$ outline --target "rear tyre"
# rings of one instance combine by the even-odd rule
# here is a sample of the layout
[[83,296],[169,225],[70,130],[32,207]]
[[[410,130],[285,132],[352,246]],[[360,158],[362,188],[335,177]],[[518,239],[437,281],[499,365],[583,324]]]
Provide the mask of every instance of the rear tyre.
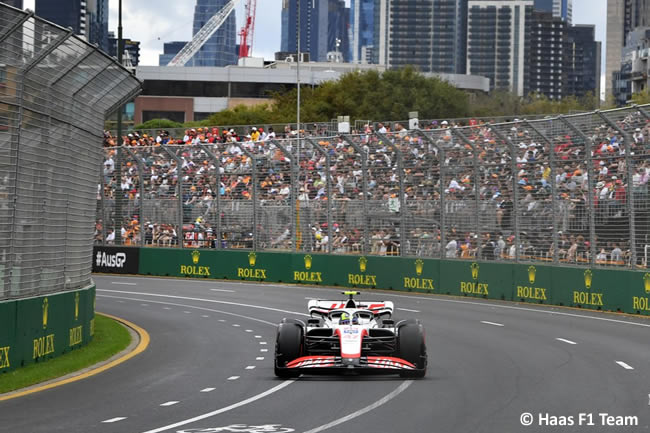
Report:
[[417,321],[413,321],[409,320],[398,328],[398,356],[403,359],[417,366],[415,370],[405,370],[399,373],[401,377],[405,377],[420,378],[425,376],[427,365],[427,359],[424,330],[423,326]]
[[284,378],[297,376],[301,373],[295,370],[286,368],[286,364],[291,361],[302,356],[303,348],[303,330],[301,326],[295,323],[282,322],[278,327],[276,340],[274,373],[278,377]]

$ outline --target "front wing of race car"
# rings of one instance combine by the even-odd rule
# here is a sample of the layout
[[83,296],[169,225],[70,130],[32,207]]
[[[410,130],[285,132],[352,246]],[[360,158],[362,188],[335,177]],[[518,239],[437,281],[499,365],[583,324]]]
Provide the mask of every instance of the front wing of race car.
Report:
[[401,358],[384,356],[363,356],[359,358],[343,358],[340,356],[324,355],[326,356],[304,356],[287,363],[286,370],[303,371],[310,374],[329,373],[338,373],[347,371],[364,372],[371,374],[376,374],[383,373],[394,374],[402,371],[417,370],[415,365]]

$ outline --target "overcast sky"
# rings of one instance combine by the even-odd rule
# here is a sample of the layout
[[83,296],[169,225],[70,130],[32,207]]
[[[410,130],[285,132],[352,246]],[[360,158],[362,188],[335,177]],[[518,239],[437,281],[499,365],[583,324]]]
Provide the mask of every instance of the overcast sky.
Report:
[[[124,37],[142,42],[140,65],[158,65],[158,56],[162,51],[164,42],[190,40],[192,33],[192,25],[195,0],[158,0],[154,1],[130,0],[123,0],[123,19]],[[258,0],[253,48],[253,55],[273,59],[274,53],[280,49],[281,22],[281,0]],[[605,42],[606,12],[606,0],[573,0],[573,24],[595,24],[597,40]],[[109,20],[109,30],[117,32],[117,20],[118,0],[109,0],[110,15]],[[241,0],[237,9],[237,29],[242,27],[244,13],[243,6],[245,2]],[[34,0],[25,0],[25,7],[34,10]]]
[[[123,0],[123,19],[124,37],[141,42],[140,65],[158,65],[158,55],[163,52],[163,42],[176,41],[186,41],[191,39],[195,0]],[[281,22],[281,0],[258,0],[257,7],[253,51],[253,56],[273,59],[274,53],[280,49]],[[604,71],[606,22],[606,0],[573,0],[573,24],[596,24],[596,38],[603,43],[602,59]],[[117,18],[118,0],[109,0],[110,15],[109,20],[109,30],[117,31]],[[243,7],[245,2],[241,0],[237,9],[237,29],[241,28],[244,14]],[[34,10],[34,0],[25,0],[25,6]]]

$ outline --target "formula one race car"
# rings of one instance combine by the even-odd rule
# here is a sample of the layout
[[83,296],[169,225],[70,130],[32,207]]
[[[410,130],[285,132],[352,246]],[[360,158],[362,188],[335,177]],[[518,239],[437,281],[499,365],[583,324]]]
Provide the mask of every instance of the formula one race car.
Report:
[[422,377],[426,374],[427,360],[424,329],[418,320],[412,319],[395,322],[391,319],[393,311],[393,303],[389,301],[374,302],[361,302],[354,299],[354,295],[360,295],[355,291],[341,292],[350,298],[344,301],[310,300],[308,304],[310,316],[306,322],[296,319],[284,319],[278,326],[275,351],[275,374],[279,377],[294,377],[304,373],[312,374],[353,372],[374,374],[383,373],[397,373],[404,377]]

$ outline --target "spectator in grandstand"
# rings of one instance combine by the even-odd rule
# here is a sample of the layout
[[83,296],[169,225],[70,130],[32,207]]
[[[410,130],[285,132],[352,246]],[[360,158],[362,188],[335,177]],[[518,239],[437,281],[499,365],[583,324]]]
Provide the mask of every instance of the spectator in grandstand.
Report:
[[458,254],[457,249],[458,251],[458,243],[455,237],[451,237],[445,248],[446,252],[445,258],[456,258]]

